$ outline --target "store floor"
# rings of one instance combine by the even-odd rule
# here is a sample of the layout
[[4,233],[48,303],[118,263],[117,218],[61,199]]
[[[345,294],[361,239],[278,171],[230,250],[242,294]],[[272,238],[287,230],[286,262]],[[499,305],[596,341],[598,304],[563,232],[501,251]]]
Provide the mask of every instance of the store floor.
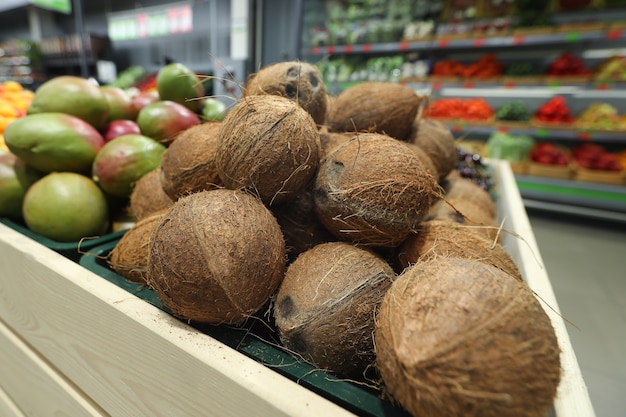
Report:
[[561,312],[575,326],[568,324],[568,332],[592,401],[597,417],[614,417],[626,415],[626,225],[602,222],[541,212],[529,211],[528,215]]

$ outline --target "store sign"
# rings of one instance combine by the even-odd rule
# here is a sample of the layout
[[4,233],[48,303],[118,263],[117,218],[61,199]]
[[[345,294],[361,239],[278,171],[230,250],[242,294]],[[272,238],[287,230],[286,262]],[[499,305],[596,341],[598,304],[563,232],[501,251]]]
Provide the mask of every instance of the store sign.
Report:
[[70,14],[72,9],[71,0],[31,0],[31,3],[36,6],[46,9],[63,13]]
[[191,32],[193,28],[193,14],[191,5],[185,3],[181,5],[170,5],[166,7],[145,8],[130,12],[113,13],[108,16],[108,35],[112,41],[120,41],[178,34]]

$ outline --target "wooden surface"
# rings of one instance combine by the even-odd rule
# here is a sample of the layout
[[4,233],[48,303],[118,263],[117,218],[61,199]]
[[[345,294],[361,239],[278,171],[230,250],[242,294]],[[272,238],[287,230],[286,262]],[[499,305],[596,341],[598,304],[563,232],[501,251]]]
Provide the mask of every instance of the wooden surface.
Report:
[[[59,415],[84,416],[182,416],[255,416],[348,416],[352,414],[260,364],[207,336],[19,233],[0,224],[0,376],[0,416]],[[556,417],[594,417],[594,413],[553,292],[509,165],[494,162],[498,188],[498,208],[504,219],[504,228],[517,234],[503,233],[503,243],[516,260],[526,280],[541,299],[554,325],[562,352],[563,377],[554,406]]]
[[536,294],[551,320],[560,345],[561,351],[562,378],[554,405],[554,410],[557,417],[594,417],[595,415],[584,380],[569,338],[565,322],[560,314],[557,301],[551,285],[529,221],[524,208],[523,203],[512,172],[506,162],[495,163],[496,168],[499,194],[497,201],[498,212],[504,221],[503,229],[514,231],[516,235],[509,233],[503,233],[502,238],[503,244],[516,261],[526,281]]
[[[48,400],[60,395],[56,408],[40,414],[36,412],[26,415],[67,415],[71,416],[100,415],[89,409],[96,406],[103,415],[136,417],[145,416],[221,416],[348,416],[352,414],[249,358],[197,331],[76,264],[7,227],[0,225],[0,317],[5,326],[0,347],[9,346],[8,339],[18,337],[23,343],[11,349],[11,356],[0,362],[0,387],[12,387],[11,397],[22,410],[31,410],[37,401],[46,410]],[[57,372],[46,375],[41,362],[46,362]],[[73,407],[82,401],[83,409],[79,412]],[[34,383],[34,377],[44,375],[40,383]],[[69,391],[61,396],[59,390]]]

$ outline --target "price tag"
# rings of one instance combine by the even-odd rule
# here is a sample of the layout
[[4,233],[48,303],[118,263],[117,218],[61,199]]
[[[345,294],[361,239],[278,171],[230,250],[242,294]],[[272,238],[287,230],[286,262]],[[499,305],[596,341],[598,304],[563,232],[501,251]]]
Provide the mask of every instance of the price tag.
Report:
[[549,135],[550,137],[550,131],[547,129],[537,129],[535,133],[535,137],[536,136],[539,138],[547,138]]
[[520,45],[525,43],[525,37],[520,35],[517,35],[513,37],[512,42],[515,45]]
[[441,48],[445,48],[448,47],[449,43],[449,40],[447,39],[441,39],[437,41],[437,46]]
[[321,52],[321,48],[318,46],[314,47],[312,49],[313,54],[320,54]]
[[591,133],[582,131],[580,132],[578,132],[578,139],[583,141],[587,141],[591,139]]
[[432,90],[440,90],[442,87],[442,83],[438,82],[436,82],[432,83],[432,87],[431,85]]
[[473,45],[475,47],[480,47],[484,45],[485,44],[485,40],[482,38],[476,38],[475,40],[474,38]]
[[462,131],[464,130],[464,126],[461,124],[455,124],[452,126],[452,130],[457,133]]
[[505,126],[498,126],[497,131],[503,133],[508,133],[509,131],[509,127]]
[[335,53],[335,47],[333,46],[329,46],[327,47],[327,51],[330,55],[331,54]]
[[344,52],[346,53],[350,53],[354,50],[353,49],[352,45],[348,45],[344,46]]
[[371,50],[371,44],[363,44],[362,50],[364,51],[362,52],[370,52]]
[[595,89],[598,90],[607,90],[611,88],[611,85],[607,83],[599,83],[595,85]]
[[475,84],[472,82],[466,82],[463,84],[463,88],[469,89],[474,88]]
[[580,40],[580,33],[578,32],[571,32],[566,34],[564,39],[565,39],[566,42],[576,42]]
[[408,42],[404,41],[402,43],[401,41],[398,47],[399,50],[404,51],[408,50],[409,45]]
[[517,84],[514,82],[505,82],[503,85],[504,88],[507,88],[511,89],[516,88]]

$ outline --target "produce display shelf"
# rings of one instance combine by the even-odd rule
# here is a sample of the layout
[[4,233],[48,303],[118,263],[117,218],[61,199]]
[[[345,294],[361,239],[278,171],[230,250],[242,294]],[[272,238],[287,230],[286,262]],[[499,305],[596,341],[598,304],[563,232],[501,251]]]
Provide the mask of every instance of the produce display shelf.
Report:
[[595,183],[571,180],[523,175],[515,175],[516,182],[526,207],[541,208],[548,210],[601,218],[615,221],[626,222],[626,186]]
[[[357,404],[340,392],[346,387],[366,392],[368,388],[346,381],[337,381],[300,363],[302,376],[297,378],[286,376],[282,369],[298,361],[290,357],[281,357],[273,367],[264,364],[253,351],[258,348],[265,354],[276,355],[272,341],[252,335],[252,331],[231,328],[209,329],[214,332],[237,333],[237,338],[219,340],[204,329],[176,319],[151,301],[143,299],[136,288],[122,286],[78,263],[74,262],[13,229],[0,223],[0,263],[3,269],[0,291],[0,372],[0,410],[18,410],[6,417],[23,416],[23,409],[34,415],[108,416],[248,416],[355,416],[376,412],[393,415],[388,403],[377,408],[373,403]],[[537,295],[551,320],[561,348],[562,377],[550,415],[558,417],[594,417],[594,411],[540,254],[509,164],[502,161],[488,161],[494,170],[496,204],[503,224],[502,243],[517,263],[525,280]],[[107,265],[96,252],[111,246],[110,241],[86,255],[101,266]],[[343,402],[322,395],[318,383],[338,397],[345,396]],[[257,327],[266,328],[261,320],[254,320]]]
[[72,260],[78,262],[82,255],[82,252],[87,251],[106,242],[113,240],[118,240],[125,232],[124,230],[108,233],[103,235],[86,238],[80,241],[66,242],[57,241],[46,237],[32,231],[25,225],[10,219],[0,217],[0,223],[17,231],[26,236]]
[[321,56],[339,54],[375,54],[397,52],[412,52],[436,49],[460,49],[506,47],[532,46],[556,44],[568,44],[586,41],[609,41],[622,39],[626,37],[626,32],[621,29],[611,29],[611,28],[591,30],[577,29],[573,28],[569,31],[553,31],[553,28],[546,28],[546,33],[512,33],[502,36],[483,36],[472,34],[464,38],[440,36],[432,36],[417,40],[407,40],[396,42],[353,44],[355,45],[340,45],[318,46],[303,48],[302,52],[303,56]]
[[534,126],[529,123],[523,123],[491,122],[476,122],[464,120],[446,120],[445,122],[454,134],[466,134],[489,135],[497,131],[501,131],[519,135],[528,135],[538,139],[562,140],[567,141],[583,141],[592,140],[619,144],[626,143],[626,131],[616,130],[602,130],[584,129],[573,127],[568,127]]

